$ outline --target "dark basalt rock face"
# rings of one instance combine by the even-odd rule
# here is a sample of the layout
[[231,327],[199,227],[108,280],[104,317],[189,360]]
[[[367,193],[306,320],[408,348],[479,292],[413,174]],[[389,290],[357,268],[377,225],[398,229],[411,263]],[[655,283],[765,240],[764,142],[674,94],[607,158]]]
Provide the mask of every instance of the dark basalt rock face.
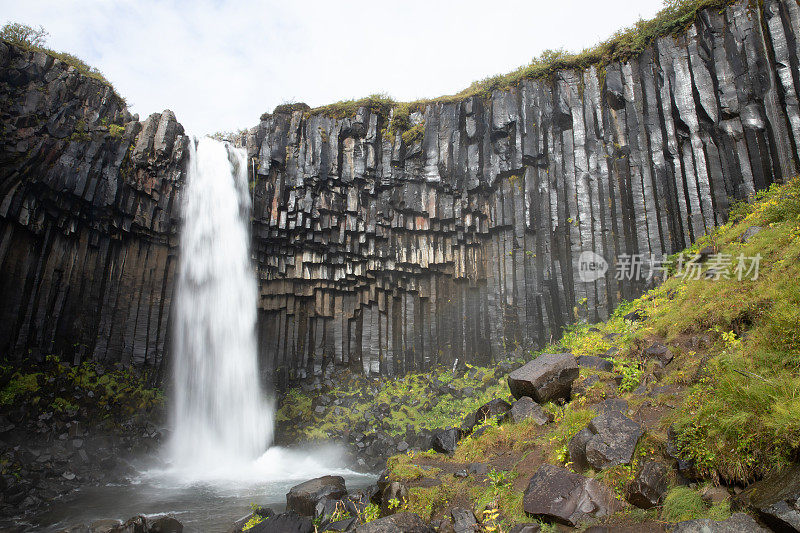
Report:
[[[706,9],[681,35],[661,37],[631,61],[580,71],[563,70],[548,79],[525,80],[505,92],[424,106],[409,116],[422,135],[393,134],[386,112],[363,107],[353,117],[335,118],[294,105],[266,115],[240,142],[247,146],[253,189],[253,252],[260,279],[259,352],[265,376],[281,386],[290,379],[318,374],[335,364],[366,373],[396,374],[459,361],[487,364],[515,346],[542,346],[575,319],[604,320],[619,298],[632,299],[652,281],[617,279],[616,270],[632,254],[663,256],[679,250],[726,218],[730,198],[740,198],[798,171],[797,148],[800,144],[797,35],[800,30],[799,6],[788,0],[766,0],[759,5],[742,0],[722,9]],[[187,138],[169,111],[138,123],[108,86],[82,76],[54,58],[1,44],[0,241],[0,351],[20,357],[54,353],[76,360],[91,359],[159,368],[166,348],[172,296],[179,195]],[[609,262],[607,272],[587,278],[580,265],[598,260],[588,252],[595,252]],[[125,126],[112,133],[107,124]]]
[[[648,285],[614,278],[627,253],[661,256],[677,251],[726,218],[729,198],[741,198],[777,179],[797,172],[795,148],[800,140],[796,35],[800,29],[796,2],[767,0],[761,10],[742,0],[726,8],[705,10],[681,36],[663,36],[632,61],[579,71],[561,71],[548,80],[525,80],[515,88],[457,102],[432,104],[411,115],[411,123],[424,123],[424,134],[416,139],[389,133],[389,118],[364,107],[351,118],[333,118],[305,110],[267,115],[246,137],[255,180],[254,240],[261,284],[259,331],[263,363],[280,371],[277,379],[320,372],[332,363],[368,372],[390,374],[460,361],[487,363],[516,343],[541,346],[575,318],[604,319],[620,297],[630,299]],[[599,280],[581,281],[580,255],[591,250],[606,258],[611,265]]]
[[0,41],[0,128],[0,255],[0,350],[4,355],[37,358],[53,353],[75,362],[91,359],[159,369],[167,346],[167,327],[172,295],[180,187],[187,140],[172,111],[152,115],[141,123],[126,110],[124,102],[109,86],[79,74],[74,68],[42,52],[29,52]]
[[304,516],[314,516],[316,504],[325,498],[334,500],[342,498],[346,496],[347,492],[344,479],[340,476],[335,476],[327,475],[307,481],[291,488],[289,492],[286,496],[287,508]]

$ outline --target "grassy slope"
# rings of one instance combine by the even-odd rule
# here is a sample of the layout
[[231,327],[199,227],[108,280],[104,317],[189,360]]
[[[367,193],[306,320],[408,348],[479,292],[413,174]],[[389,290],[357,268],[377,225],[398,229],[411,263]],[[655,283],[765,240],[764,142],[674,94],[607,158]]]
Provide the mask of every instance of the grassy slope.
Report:
[[[454,505],[472,506],[479,517],[486,506],[499,508],[498,520],[507,524],[526,520],[522,507],[522,493],[531,475],[543,463],[570,464],[565,444],[597,413],[592,406],[608,398],[621,397],[629,403],[628,415],[648,428],[632,464],[592,474],[623,496],[641,460],[650,459],[673,464],[666,454],[667,430],[673,425],[680,456],[694,461],[700,488],[674,487],[662,508],[645,512],[634,509],[612,519],[618,524],[648,522],[653,524],[697,517],[725,518],[729,504],[708,505],[699,497],[702,484],[744,485],[788,464],[800,445],[800,249],[800,179],[795,179],[759,194],[755,203],[735,206],[730,221],[686,251],[692,255],[701,247],[714,246],[724,254],[762,255],[758,280],[708,279],[688,280],[674,275],[638,300],[621,305],[607,323],[574,327],[557,343],[541,352],[569,350],[576,355],[598,355],[616,346],[614,373],[582,369],[573,400],[564,406],[545,405],[556,420],[543,428],[529,422],[490,427],[480,437],[463,439],[452,458],[426,451],[399,455],[388,460],[392,478],[408,482],[412,488],[408,508],[427,517],[436,517]],[[492,397],[509,397],[504,372],[483,369],[458,378],[456,385],[481,388],[474,396],[460,401],[424,385],[436,380],[453,380],[445,369],[372,385],[377,398],[366,396],[355,409],[328,410],[323,416],[312,415],[310,398],[295,391],[280,411],[282,417],[300,417],[317,428],[305,432],[307,437],[324,438],[327,433],[356,422],[374,402],[392,404],[391,413],[380,422],[397,434],[407,427],[458,427],[462,417]],[[641,353],[653,340],[667,344],[676,358],[662,371]],[[494,472],[488,476],[453,477],[454,473],[474,461],[486,462]],[[623,315],[634,309],[643,310],[649,318],[641,322],[625,321]],[[739,237],[752,225],[764,228],[744,244]],[[351,396],[346,385],[332,397]]]

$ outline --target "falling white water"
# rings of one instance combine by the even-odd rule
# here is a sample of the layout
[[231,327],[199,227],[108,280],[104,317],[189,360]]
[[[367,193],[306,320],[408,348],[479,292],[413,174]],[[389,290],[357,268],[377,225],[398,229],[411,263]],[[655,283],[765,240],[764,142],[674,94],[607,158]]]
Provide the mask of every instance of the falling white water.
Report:
[[257,286],[249,255],[249,220],[251,207],[248,184],[246,156],[245,151],[206,137],[190,145],[190,158],[184,202],[174,322],[174,388],[173,414],[174,432],[170,445],[171,460],[175,468],[191,477],[206,478],[211,471],[232,473],[244,471],[267,449],[272,437],[272,412],[263,397],[258,374],[255,332]]

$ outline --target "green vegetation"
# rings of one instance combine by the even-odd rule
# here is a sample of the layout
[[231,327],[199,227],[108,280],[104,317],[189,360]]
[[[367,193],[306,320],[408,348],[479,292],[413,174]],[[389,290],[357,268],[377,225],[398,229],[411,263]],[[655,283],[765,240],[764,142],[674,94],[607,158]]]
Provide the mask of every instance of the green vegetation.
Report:
[[[163,394],[160,389],[149,387],[147,375],[138,375],[131,370],[105,370],[92,362],[85,362],[76,366],[61,362],[56,356],[48,356],[43,363],[31,366],[23,370],[11,365],[0,366],[0,383],[4,384],[0,390],[0,412],[24,404],[28,411],[25,416],[35,417],[44,412],[51,411],[58,413],[76,412],[84,409],[99,421],[106,419],[116,422],[142,411],[147,411],[163,405]],[[74,391],[69,397],[64,397],[64,390]]]
[[108,128],[109,128],[109,133],[112,137],[117,138],[121,138],[125,130],[125,126],[115,124],[111,124]]
[[[576,53],[570,53],[563,50],[547,50],[526,65],[506,74],[491,76],[475,82],[465,89],[455,94],[405,103],[396,102],[386,95],[373,95],[363,99],[343,101],[312,109],[307,113],[326,115],[337,119],[355,115],[359,107],[365,106],[386,117],[390,109],[420,110],[429,104],[459,102],[474,96],[488,98],[493,91],[511,89],[523,80],[548,78],[558,71],[567,70],[584,70],[593,67],[601,69],[610,63],[629,60],[639,54],[657,38],[682,32],[695,21],[700,11],[707,8],[721,9],[731,4],[734,0],[665,0],[664,8],[651,20],[638,20],[634,25],[616,32],[612,37],[592,48]],[[398,131],[405,131],[401,126]]]
[[98,69],[92,67],[79,58],[71,54],[64,52],[57,52],[49,48],[45,47],[46,39],[49,34],[40,26],[38,30],[31,27],[20,23],[7,23],[0,31],[0,39],[30,51],[40,51],[62,61],[75,68],[83,75],[102,82],[113,89],[111,84]]
[[662,517],[669,522],[675,522],[706,518],[714,520],[726,520],[730,515],[730,505],[728,501],[709,506],[704,502],[700,493],[688,487],[682,486],[671,489],[665,499],[662,512]]
[[[747,484],[789,464],[800,445],[800,300],[800,183],[798,177],[759,193],[752,203],[739,203],[733,207],[729,221],[683,252],[687,258],[710,245],[721,254],[761,258],[757,279],[706,275],[717,259],[712,256],[703,264],[697,280],[673,274],[662,285],[634,301],[621,304],[604,324],[583,324],[568,328],[561,340],[530,356],[545,352],[570,351],[576,355],[599,355],[617,347],[611,373],[583,368],[574,386],[572,402],[542,406],[553,418],[553,422],[541,427],[530,421],[500,424],[490,420],[484,429],[462,440],[451,457],[428,452],[392,457],[388,464],[392,477],[409,482],[413,496],[408,506],[426,516],[435,514],[459,495],[468,494],[468,503],[489,531],[527,520],[520,503],[525,482],[542,462],[571,467],[567,444],[598,413],[592,406],[612,396],[626,400],[630,412],[652,413],[630,464],[584,473],[609,486],[619,498],[623,498],[643,461],[667,461],[668,428],[672,427],[677,454],[693,463],[697,475],[708,484]],[[672,487],[662,506],[650,511],[627,510],[617,517],[624,522],[678,521],[699,518],[721,520],[730,516],[730,502],[708,503],[702,497],[707,487]],[[482,462],[492,468],[487,475],[459,479],[445,473],[474,462]],[[666,343],[675,359],[665,368],[643,350],[654,342]],[[449,422],[440,410],[438,427],[457,426],[460,419],[454,411]],[[623,316],[637,309],[647,318],[633,322]],[[743,234],[755,226],[762,228],[744,242]],[[431,491],[431,477],[442,483]],[[408,424],[421,424],[414,414]],[[651,394],[633,393],[639,387]]]
[[[278,422],[298,432],[298,437],[310,440],[326,440],[334,434],[354,427],[368,416],[383,407],[378,424],[380,428],[392,435],[404,434],[409,427],[415,430],[445,428],[460,424],[462,419],[490,400],[499,397],[512,400],[505,378],[491,369],[471,366],[466,373],[454,376],[451,371],[441,368],[428,373],[409,374],[398,378],[388,378],[371,381],[358,375],[343,373],[336,377],[337,388],[325,392],[331,403],[322,414],[317,414],[313,408],[312,396],[297,389],[288,390],[281,402],[276,417]],[[440,388],[449,386],[454,391],[468,391],[460,397],[441,393]],[[331,404],[338,399],[343,406],[335,407]],[[362,392],[369,387],[369,395]]]

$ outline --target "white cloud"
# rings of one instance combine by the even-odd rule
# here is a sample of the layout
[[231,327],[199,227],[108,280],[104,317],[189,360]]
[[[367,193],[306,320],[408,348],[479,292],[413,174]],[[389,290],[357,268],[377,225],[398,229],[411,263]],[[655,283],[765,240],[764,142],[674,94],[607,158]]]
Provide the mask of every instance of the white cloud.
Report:
[[662,0],[631,0],[479,1],[406,0],[399,2],[368,0],[221,1],[93,0],[70,1],[0,0],[1,23],[13,21],[44,27],[50,32],[49,47],[75,54],[101,70],[141,116],[171,108],[189,132],[204,133],[254,126],[260,114],[286,101],[304,101],[314,106],[384,91],[400,101],[451,94],[486,76],[511,71],[549,47],[576,50],[591,46],[641,17],[653,17]]

